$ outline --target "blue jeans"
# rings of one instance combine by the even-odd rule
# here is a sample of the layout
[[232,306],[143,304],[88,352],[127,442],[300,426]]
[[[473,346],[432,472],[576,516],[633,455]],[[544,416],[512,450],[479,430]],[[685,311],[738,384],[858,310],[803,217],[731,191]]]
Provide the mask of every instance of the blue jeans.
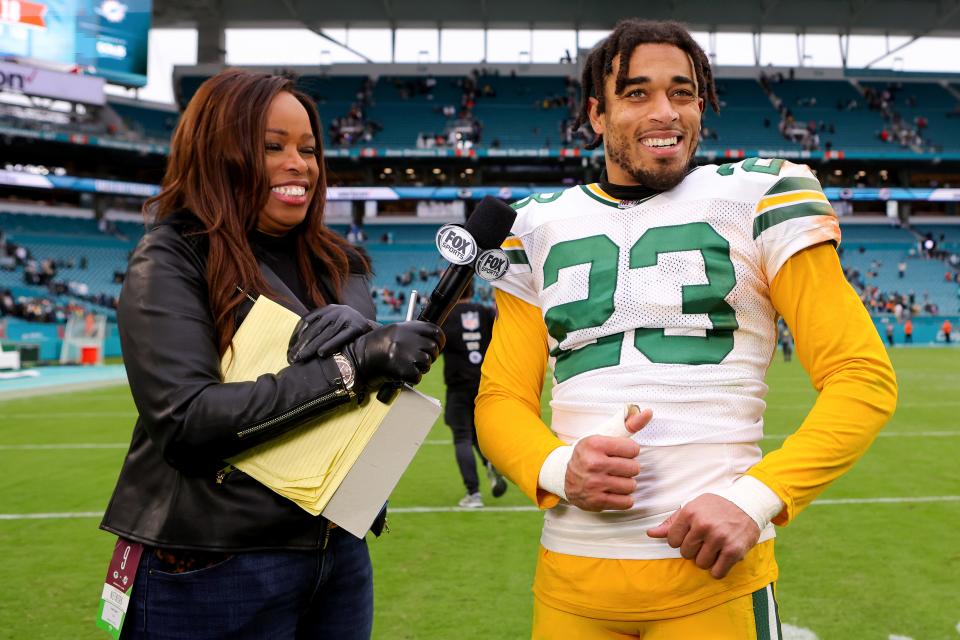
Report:
[[261,640],[368,640],[371,636],[373,607],[372,568],[365,540],[359,540],[342,529],[333,528],[324,551],[275,551],[238,553],[213,566],[183,573],[168,573],[159,569],[165,565],[153,555],[153,549],[145,549],[137,575],[122,634],[123,640],[210,640],[223,638]]

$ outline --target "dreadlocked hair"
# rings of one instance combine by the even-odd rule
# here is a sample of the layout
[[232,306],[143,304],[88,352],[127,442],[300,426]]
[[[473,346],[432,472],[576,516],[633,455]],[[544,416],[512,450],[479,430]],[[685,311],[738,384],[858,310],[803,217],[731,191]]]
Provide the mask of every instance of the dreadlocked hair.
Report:
[[[617,74],[615,91],[618,95],[625,88],[630,57],[638,45],[645,44],[669,44],[677,47],[689,55],[696,78],[698,95],[708,103],[715,112],[719,114],[719,103],[711,67],[706,54],[681,23],[670,21],[646,21],[633,18],[619,21],[609,36],[592,49],[585,62],[581,77],[581,100],[574,130],[589,124],[589,97],[595,97],[598,101],[598,112],[603,113],[605,109],[605,97],[604,86],[606,79],[613,71],[613,61],[618,55],[621,61]],[[602,142],[602,136],[593,132],[594,140],[584,146],[588,149],[596,149]]]

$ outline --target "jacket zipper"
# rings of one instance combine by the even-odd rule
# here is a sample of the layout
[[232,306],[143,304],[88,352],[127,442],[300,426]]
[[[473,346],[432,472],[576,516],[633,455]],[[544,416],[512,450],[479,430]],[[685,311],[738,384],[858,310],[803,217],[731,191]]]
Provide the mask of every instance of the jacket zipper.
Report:
[[296,416],[318,405],[335,398],[350,395],[347,390],[341,388],[304,403],[277,416],[264,421],[246,429],[237,432],[237,438],[242,439]]
[[329,520],[324,528],[324,533],[322,541],[322,551],[326,550],[329,542],[331,529]]
[[227,476],[235,470],[235,466],[228,464],[223,468],[217,471],[215,478],[217,484],[222,484]]

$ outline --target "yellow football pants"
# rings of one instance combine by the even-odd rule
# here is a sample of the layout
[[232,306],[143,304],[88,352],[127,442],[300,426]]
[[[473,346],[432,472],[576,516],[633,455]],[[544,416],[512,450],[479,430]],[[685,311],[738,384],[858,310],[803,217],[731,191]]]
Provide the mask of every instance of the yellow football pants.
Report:
[[535,598],[534,605],[532,639],[538,640],[780,640],[782,636],[772,584],[757,591],[694,614],[662,620],[636,621],[609,620],[585,617],[556,609]]

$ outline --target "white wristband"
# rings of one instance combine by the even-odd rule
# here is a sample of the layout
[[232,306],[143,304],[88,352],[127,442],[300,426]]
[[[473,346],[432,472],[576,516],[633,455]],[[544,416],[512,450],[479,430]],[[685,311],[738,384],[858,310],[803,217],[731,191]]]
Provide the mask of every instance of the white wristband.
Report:
[[708,492],[728,500],[734,504],[748,515],[757,525],[762,532],[770,522],[783,508],[784,504],[777,494],[763,483],[755,478],[745,475],[736,480],[731,486],[723,490]]
[[[574,448],[581,438],[579,438],[571,445],[564,445],[552,451],[547,457],[541,467],[538,480],[539,487],[566,500],[565,487],[565,480],[567,468],[574,452]],[[587,435],[601,435],[615,437],[631,437],[631,433],[626,430],[624,422],[630,411],[631,405],[624,404],[600,425],[593,433]]]
[[570,445],[564,445],[553,450],[546,458],[540,470],[538,481],[539,487],[566,500],[565,487],[565,479],[567,468],[573,454],[574,447]]

